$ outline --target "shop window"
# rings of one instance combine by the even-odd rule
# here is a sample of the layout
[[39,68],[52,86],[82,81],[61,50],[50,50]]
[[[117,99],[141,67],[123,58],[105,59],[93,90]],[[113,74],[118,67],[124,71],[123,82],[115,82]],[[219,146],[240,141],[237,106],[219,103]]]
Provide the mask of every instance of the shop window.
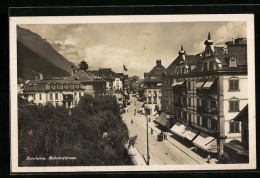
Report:
[[231,120],[230,123],[230,133],[240,133],[240,127],[239,129],[240,125],[240,122],[238,121]]
[[229,79],[229,91],[238,91],[239,89],[239,79],[235,77],[233,77]]
[[42,96],[43,95],[39,94],[39,100],[42,100]]

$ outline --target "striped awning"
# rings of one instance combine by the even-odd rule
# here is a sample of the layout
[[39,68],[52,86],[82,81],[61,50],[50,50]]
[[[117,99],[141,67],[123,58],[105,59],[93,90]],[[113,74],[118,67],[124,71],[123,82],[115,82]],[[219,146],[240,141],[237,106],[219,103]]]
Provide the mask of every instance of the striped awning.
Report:
[[206,81],[206,80],[207,79],[203,78],[201,79],[195,84],[195,88],[201,88]]
[[202,149],[202,150],[214,153],[218,152],[217,151],[217,140],[213,137],[209,136],[206,134],[202,132],[196,137],[196,138],[193,142],[194,145]]
[[202,88],[205,89],[210,89],[210,88],[216,80],[216,77],[211,77],[211,78],[207,80],[207,81],[203,86]]

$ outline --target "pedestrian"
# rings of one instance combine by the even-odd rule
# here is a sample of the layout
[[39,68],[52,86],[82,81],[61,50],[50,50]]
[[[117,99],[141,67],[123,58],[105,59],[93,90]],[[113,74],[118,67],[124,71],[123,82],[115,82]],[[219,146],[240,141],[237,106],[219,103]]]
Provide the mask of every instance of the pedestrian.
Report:
[[165,140],[167,140],[167,132],[165,135]]
[[132,125],[133,121],[131,118],[131,123]]
[[207,163],[210,163],[211,156],[209,155],[211,154],[208,154],[207,159]]
[[153,128],[151,128],[151,134],[153,134]]

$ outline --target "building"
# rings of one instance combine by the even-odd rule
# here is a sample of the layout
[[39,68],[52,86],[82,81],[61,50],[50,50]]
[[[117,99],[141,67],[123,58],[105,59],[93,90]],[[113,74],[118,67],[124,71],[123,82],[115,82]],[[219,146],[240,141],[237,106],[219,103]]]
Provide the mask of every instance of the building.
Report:
[[235,126],[240,124],[235,124],[237,122],[241,122],[241,142],[232,142],[224,144],[223,153],[224,162],[227,163],[249,163],[249,143],[248,124],[248,105],[246,105],[236,117],[230,122],[234,122]]
[[165,69],[165,67],[161,64],[161,60],[156,60],[156,66],[149,72],[144,80],[144,101],[146,109],[148,115],[155,115],[159,109],[160,111],[161,109],[161,87],[160,89],[161,83],[161,76]]
[[236,140],[240,141],[241,139],[240,130],[241,126],[240,122],[233,122],[233,119],[248,102],[247,89],[247,50],[246,39],[236,39],[231,43],[229,42],[222,46],[216,46],[213,50],[212,47],[213,43],[209,32],[208,39],[204,41],[205,46],[205,50],[194,58],[196,64],[194,68],[189,68],[190,72],[185,72],[185,68],[176,69],[176,75],[173,81],[174,107],[173,113],[174,112],[179,123],[180,127],[174,127],[173,132],[180,136],[192,141],[196,148],[211,153],[218,153],[219,155],[223,154],[223,144]]
[[[177,121],[176,119],[180,119],[179,114],[180,116],[180,111],[179,107],[187,107],[186,96],[187,95],[184,80],[178,78],[179,75],[182,75],[187,74],[195,68],[198,60],[198,57],[195,55],[187,55],[183,48],[182,44],[180,49],[178,57],[171,63],[163,73],[162,76],[162,83],[161,87],[162,93],[162,113],[161,111],[162,116],[159,116],[159,118],[165,116],[163,115],[167,115],[169,119],[170,119],[172,124],[178,122]],[[178,117],[175,116],[179,113]]]
[[68,77],[64,77],[64,80],[67,81],[76,81],[80,82],[83,86],[84,90],[84,95],[89,94],[94,95],[92,96],[102,95],[106,95],[106,81],[101,79],[96,76],[91,72],[88,71],[87,64],[84,60],[80,64],[80,68],[78,69],[74,69],[74,66],[72,66],[71,76]]
[[26,100],[37,105],[47,105],[45,104],[50,103],[56,106],[65,105],[66,107],[71,108],[77,105],[80,99],[80,97],[84,95],[84,90],[83,86],[80,82],[76,81],[56,80],[33,80],[28,83],[24,85],[23,95]]

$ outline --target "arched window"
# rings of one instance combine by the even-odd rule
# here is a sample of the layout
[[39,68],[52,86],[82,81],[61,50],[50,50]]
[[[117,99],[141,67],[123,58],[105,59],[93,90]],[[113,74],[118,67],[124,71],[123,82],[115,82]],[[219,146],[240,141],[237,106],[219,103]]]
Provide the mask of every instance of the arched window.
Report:
[[239,112],[239,99],[237,98],[231,98],[229,101],[229,112]]
[[232,57],[231,57],[229,61],[229,67],[237,67],[236,60],[237,62],[236,58]]
[[238,91],[239,89],[239,79],[236,77],[231,77],[229,80],[229,91]]

